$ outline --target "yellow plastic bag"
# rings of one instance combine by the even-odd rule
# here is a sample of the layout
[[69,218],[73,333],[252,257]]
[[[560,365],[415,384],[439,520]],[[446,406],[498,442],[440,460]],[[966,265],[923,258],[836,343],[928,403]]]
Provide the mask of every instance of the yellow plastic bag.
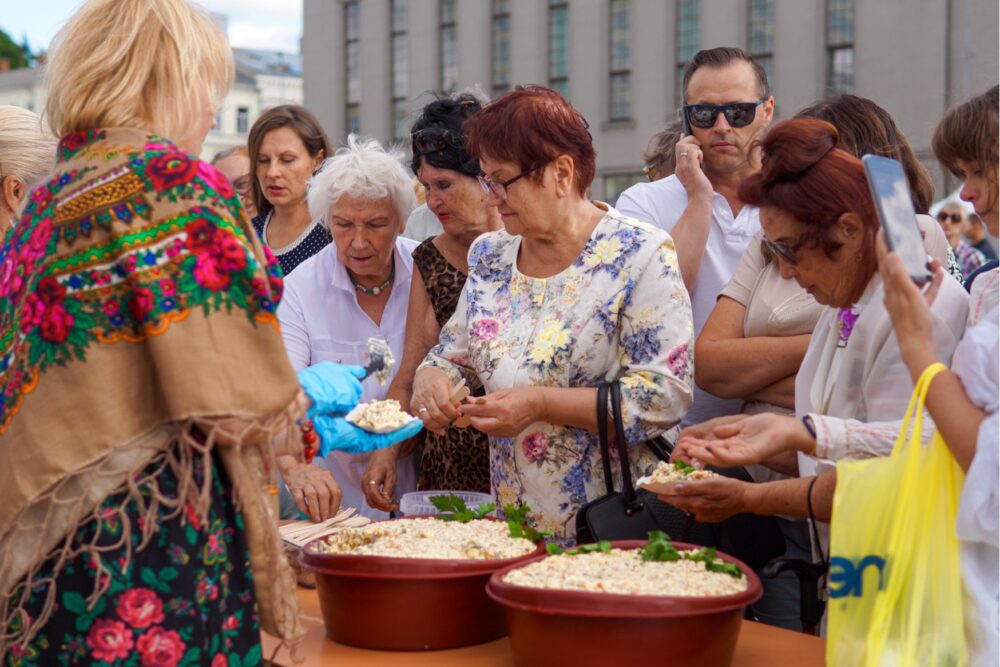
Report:
[[938,433],[926,447],[920,443],[924,401],[933,376],[946,367],[937,363],[921,374],[891,457],[838,463],[831,524],[827,659],[830,666],[858,667],[961,666],[969,664],[963,629],[962,582],[955,522],[964,475]]

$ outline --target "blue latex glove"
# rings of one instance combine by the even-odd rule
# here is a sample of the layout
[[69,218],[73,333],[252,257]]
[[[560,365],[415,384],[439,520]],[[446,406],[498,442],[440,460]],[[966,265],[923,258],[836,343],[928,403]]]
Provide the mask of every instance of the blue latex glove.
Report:
[[312,405],[307,412],[308,417],[315,422],[318,416],[334,414],[344,415],[357,405],[361,398],[363,390],[360,381],[365,376],[365,369],[359,366],[340,364],[324,361],[304,369],[298,373],[299,384],[312,400]]
[[314,426],[320,438],[319,455],[325,456],[332,451],[341,451],[353,454],[363,453],[385,448],[412,437],[419,433],[423,427],[421,420],[414,420],[400,429],[386,434],[378,434],[367,432],[348,422],[341,417],[321,416],[313,419]]

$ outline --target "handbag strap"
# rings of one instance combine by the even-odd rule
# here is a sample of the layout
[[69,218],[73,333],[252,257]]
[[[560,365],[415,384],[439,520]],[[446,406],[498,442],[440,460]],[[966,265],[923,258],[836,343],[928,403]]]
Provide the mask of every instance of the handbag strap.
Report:
[[608,439],[607,414],[609,383],[602,381],[598,384],[597,391],[597,401],[596,408],[600,451],[604,473],[606,492],[611,495],[614,491]]
[[616,379],[611,385],[611,400],[612,416],[614,421],[616,438],[622,479],[622,492],[629,506],[636,502],[636,494],[631,477],[630,465],[627,450],[627,443],[625,436],[621,405],[620,384]]

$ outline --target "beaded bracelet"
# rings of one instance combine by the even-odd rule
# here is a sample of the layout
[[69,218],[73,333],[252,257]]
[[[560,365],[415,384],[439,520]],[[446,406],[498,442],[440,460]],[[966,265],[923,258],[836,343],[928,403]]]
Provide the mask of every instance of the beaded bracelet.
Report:
[[316,446],[318,439],[313,422],[309,419],[304,419],[299,422],[299,426],[301,433],[301,437],[304,447],[303,451],[306,464],[311,464],[317,452]]

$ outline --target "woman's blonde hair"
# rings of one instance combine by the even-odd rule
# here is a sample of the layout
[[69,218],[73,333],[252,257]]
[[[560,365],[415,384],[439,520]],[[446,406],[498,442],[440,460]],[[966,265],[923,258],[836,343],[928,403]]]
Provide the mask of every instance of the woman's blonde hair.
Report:
[[54,134],[61,137],[74,132],[103,127],[129,127],[152,131],[169,138],[178,138],[189,131],[200,104],[220,105],[232,82],[234,71],[232,52],[222,31],[206,14],[185,0],[88,0],[68,21],[53,40],[46,72],[47,103],[46,116]]
[[[23,183],[27,191],[38,185],[51,173],[55,160],[56,141],[43,126],[39,116],[32,111],[16,106],[0,105],[0,179],[9,176],[15,177]],[[28,200],[26,196],[21,199],[18,216]]]

